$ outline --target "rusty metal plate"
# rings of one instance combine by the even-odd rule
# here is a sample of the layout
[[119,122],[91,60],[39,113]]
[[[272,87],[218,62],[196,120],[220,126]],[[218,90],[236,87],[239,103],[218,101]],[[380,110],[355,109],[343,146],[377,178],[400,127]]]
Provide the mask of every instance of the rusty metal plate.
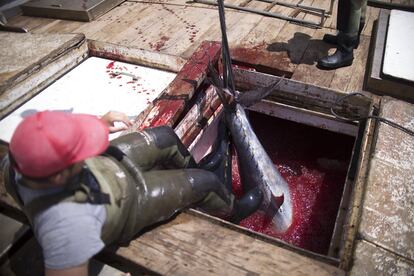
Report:
[[21,6],[24,15],[32,16],[47,17],[61,19],[80,21],[91,21],[99,17],[126,0],[33,0]]

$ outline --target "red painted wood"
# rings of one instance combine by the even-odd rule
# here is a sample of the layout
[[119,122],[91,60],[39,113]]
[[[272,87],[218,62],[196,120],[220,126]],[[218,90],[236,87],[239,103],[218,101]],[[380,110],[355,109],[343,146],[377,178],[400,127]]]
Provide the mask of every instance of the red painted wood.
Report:
[[164,93],[167,95],[181,96],[185,95],[191,98],[193,94],[196,89],[205,78],[208,68],[208,63],[216,64],[221,52],[221,44],[217,42],[204,41],[200,46],[194,53],[180,71],[175,78],[165,90]]
[[217,42],[204,41],[187,62],[176,76],[174,80],[169,84],[161,94],[157,101],[139,128],[140,129],[162,125],[174,125],[184,109],[187,103],[193,96],[195,92],[205,78],[208,70],[208,66],[209,62],[216,64],[221,52],[221,44]]
[[164,125],[173,126],[176,121],[183,110],[186,104],[185,100],[158,100],[154,105],[148,115],[144,120],[138,129],[139,131],[148,127],[154,127]]
[[274,75],[283,76],[290,78],[293,74],[293,72],[296,67],[294,64],[292,64],[290,59],[286,52],[273,52],[262,49],[250,48],[231,48],[230,51],[233,64],[240,65],[247,68],[251,68],[261,72]]

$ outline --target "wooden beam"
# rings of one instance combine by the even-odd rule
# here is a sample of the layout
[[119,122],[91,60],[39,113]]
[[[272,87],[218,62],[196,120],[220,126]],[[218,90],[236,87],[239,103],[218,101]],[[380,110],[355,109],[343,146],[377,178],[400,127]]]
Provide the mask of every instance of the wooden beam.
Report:
[[143,49],[126,46],[99,41],[93,40],[88,40],[89,55],[120,61],[132,63],[137,64],[168,71],[177,72],[182,68],[186,61],[180,57],[163,54],[158,52],[154,52]]
[[187,213],[181,213],[171,221],[143,234],[131,242],[128,247],[122,247],[116,250],[117,262],[125,261],[133,264],[137,267],[145,268],[155,274],[192,275],[322,275],[344,275],[344,271],[332,266],[301,255],[289,250],[263,241],[223,226],[219,223]]
[[[0,64],[5,70],[0,70],[0,118],[4,117],[15,108],[34,96],[62,75],[85,59],[88,53],[84,35],[47,35],[15,34],[7,33],[4,35],[0,34],[0,48],[6,51],[13,51],[13,55],[8,54],[6,59],[0,59]],[[46,47],[48,51],[39,56],[33,55],[37,50],[42,48],[42,42],[53,44],[51,48]],[[17,51],[12,45],[17,41],[26,46],[22,49],[17,46]],[[35,60],[31,60],[33,56],[37,56]],[[12,70],[17,67],[19,70]],[[37,41],[36,45],[32,44]],[[7,71],[8,67],[11,70]]]
[[139,129],[161,125],[163,124],[173,126],[176,122],[182,113],[188,100],[192,98],[195,92],[206,76],[209,63],[216,64],[220,54],[221,44],[216,42],[211,42],[207,41],[202,43],[198,49],[183,67],[176,77],[161,94],[159,98],[155,100],[155,104],[150,110],[147,115],[139,125]]

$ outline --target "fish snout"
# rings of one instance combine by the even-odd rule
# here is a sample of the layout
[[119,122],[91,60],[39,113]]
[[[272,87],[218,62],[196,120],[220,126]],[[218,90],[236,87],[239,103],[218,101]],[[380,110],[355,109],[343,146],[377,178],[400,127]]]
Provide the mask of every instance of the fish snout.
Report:
[[279,208],[281,207],[284,202],[284,195],[283,192],[280,196],[276,196],[272,195],[272,198],[275,203],[278,209]]

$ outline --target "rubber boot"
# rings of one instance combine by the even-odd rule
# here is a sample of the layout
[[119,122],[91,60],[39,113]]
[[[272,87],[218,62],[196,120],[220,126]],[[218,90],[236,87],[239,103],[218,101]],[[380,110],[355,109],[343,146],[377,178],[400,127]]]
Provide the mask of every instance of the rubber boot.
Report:
[[348,66],[352,64],[354,56],[353,55],[353,50],[356,46],[358,38],[358,36],[353,37],[343,33],[338,33],[338,44],[336,52],[333,55],[324,57],[318,60],[318,67],[325,69],[335,69]]
[[263,198],[263,193],[259,188],[255,188],[247,192],[241,199],[237,200],[224,184],[218,178],[214,173],[197,169],[187,169],[186,172],[193,191],[194,198],[204,198],[202,201],[197,203],[197,206],[208,213],[228,220],[235,223],[239,223],[243,219],[250,215],[254,212],[261,206]]
[[260,208],[263,198],[263,192],[258,188],[260,187],[256,187],[247,192],[241,199],[235,201],[234,204],[233,208],[233,212],[230,218],[229,219],[232,223],[239,224],[241,220],[248,217]]
[[[338,41],[338,34],[332,35],[334,34],[325,34],[323,38],[323,41],[331,44],[337,45]],[[355,48],[356,49],[358,48],[360,41],[360,36],[365,25],[365,22],[361,20],[358,33],[358,36]]]

